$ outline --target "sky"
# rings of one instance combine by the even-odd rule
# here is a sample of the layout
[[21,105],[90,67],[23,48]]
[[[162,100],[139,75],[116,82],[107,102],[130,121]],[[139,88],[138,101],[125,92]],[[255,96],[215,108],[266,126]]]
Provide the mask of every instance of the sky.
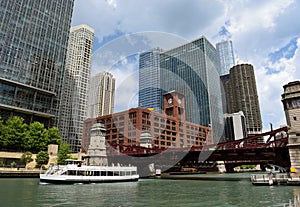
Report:
[[300,16],[300,1],[294,0],[191,0],[150,0],[75,0],[72,25],[86,24],[95,29],[95,38],[92,70],[92,74],[104,70],[111,72],[116,79],[116,89],[115,112],[137,106],[138,74],[138,54],[156,47],[160,47],[164,49],[169,49],[194,40],[204,35],[212,44],[227,40],[232,40],[236,62],[253,64],[255,71],[256,81],[263,124],[263,131],[270,131],[270,123],[276,128],[286,125],[286,121],[281,100],[284,85],[291,81],[300,80],[300,26],[299,22]]

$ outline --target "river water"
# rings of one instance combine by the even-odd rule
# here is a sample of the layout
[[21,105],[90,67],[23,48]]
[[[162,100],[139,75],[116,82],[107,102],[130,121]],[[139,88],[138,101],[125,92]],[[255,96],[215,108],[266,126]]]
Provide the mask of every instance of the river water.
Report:
[[[81,207],[90,206],[94,207],[99,206],[110,207],[108,206],[119,207],[134,207],[138,206],[145,207],[157,207],[162,206],[171,207],[175,206],[182,207],[208,207],[212,206],[227,207],[241,206],[250,207],[282,206],[294,198],[294,195],[298,195],[300,191],[300,186],[253,186],[249,180],[231,181],[193,180],[177,180],[155,179],[141,179],[137,182],[129,183],[88,184],[66,185],[60,185],[40,184],[39,179],[27,178],[0,178],[0,207],[15,207],[13,206],[28,207],[41,206],[46,207],[72,207],[79,206]],[[234,177],[241,176],[240,174],[229,174],[224,175],[213,175],[215,176]],[[250,174],[241,174],[245,177],[250,177]]]

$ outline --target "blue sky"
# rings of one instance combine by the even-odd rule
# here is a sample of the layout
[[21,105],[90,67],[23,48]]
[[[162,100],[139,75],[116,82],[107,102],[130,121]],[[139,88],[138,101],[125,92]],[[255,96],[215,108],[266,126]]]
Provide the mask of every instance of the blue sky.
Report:
[[[116,109],[122,110],[135,105],[137,97],[137,55],[144,50],[159,46],[165,49],[196,39],[203,35],[213,44],[226,39],[232,39],[236,61],[249,63],[254,66],[264,129],[264,131],[270,130],[269,123],[273,123],[275,128],[286,123],[281,100],[284,85],[291,81],[300,80],[300,55],[299,51],[300,39],[300,26],[298,22],[300,18],[300,2],[296,0],[262,0],[258,1],[246,0],[153,0],[149,1],[143,0],[75,0],[72,25],[87,24],[95,29],[95,52],[92,71],[108,70],[117,78],[117,85]],[[109,60],[113,54],[113,61]]]

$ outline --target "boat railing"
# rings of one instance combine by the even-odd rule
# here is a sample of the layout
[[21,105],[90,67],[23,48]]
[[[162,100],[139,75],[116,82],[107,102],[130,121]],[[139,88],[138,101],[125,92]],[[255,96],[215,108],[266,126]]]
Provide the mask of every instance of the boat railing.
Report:
[[252,175],[251,176],[251,181],[254,182],[259,181],[257,180],[261,181],[266,182],[270,180],[270,175],[268,174],[254,174]]
[[61,174],[67,170],[67,166],[53,165],[51,165],[47,171],[45,173],[46,175]]
[[289,178],[290,178],[289,174],[287,173],[276,173],[278,174],[274,174],[274,178],[278,181],[285,181]]
[[279,179],[286,179],[290,177],[287,173],[277,173],[273,174],[269,173],[270,174],[252,174],[251,176],[251,180],[269,180],[270,178],[274,179],[273,178],[278,180]]
[[251,180],[252,184],[257,185],[265,185],[282,184],[286,184],[289,179],[290,179],[290,175],[287,173],[278,173],[274,174],[272,173],[269,173],[265,174],[252,174],[251,176]]

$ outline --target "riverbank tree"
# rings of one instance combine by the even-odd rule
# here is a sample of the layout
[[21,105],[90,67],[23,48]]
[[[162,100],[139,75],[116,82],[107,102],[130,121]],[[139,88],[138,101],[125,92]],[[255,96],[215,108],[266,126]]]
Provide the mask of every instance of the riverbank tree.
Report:
[[33,161],[32,157],[32,153],[27,151],[28,152],[23,153],[20,159],[20,160],[23,164],[24,162],[27,169],[27,164],[31,162],[32,161]]
[[69,145],[70,144],[63,143],[65,144],[61,144],[59,150],[59,152],[57,158],[57,163],[58,165],[62,165],[65,164],[65,160],[67,159],[71,159],[72,158],[71,155],[71,151]]
[[24,123],[23,117],[13,116],[4,121],[0,117],[0,150],[13,151],[23,152],[26,151],[37,153],[40,151],[47,151],[47,146],[50,144],[54,144],[61,145],[62,141],[59,131],[56,127],[46,129],[42,123],[36,122],[29,124]]
[[49,156],[47,152],[43,151],[40,151],[37,155],[35,160],[37,164],[37,167],[42,167],[40,166],[45,165],[47,164],[49,160]]

